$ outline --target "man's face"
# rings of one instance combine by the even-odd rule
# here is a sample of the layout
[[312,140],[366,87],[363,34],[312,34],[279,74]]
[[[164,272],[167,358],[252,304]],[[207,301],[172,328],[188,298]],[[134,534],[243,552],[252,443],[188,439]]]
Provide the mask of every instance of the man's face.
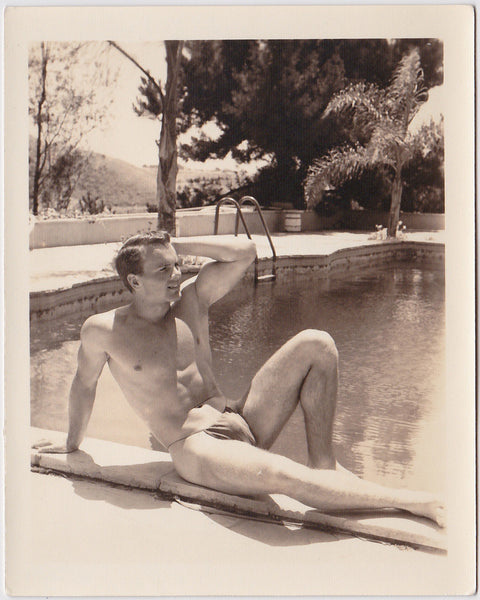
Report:
[[166,246],[159,244],[157,245],[147,246],[143,267],[143,273],[136,276],[144,294],[151,299],[155,299],[160,302],[165,301],[171,302],[179,298],[180,294],[180,281],[181,273],[178,262],[178,257],[173,247],[169,244]]

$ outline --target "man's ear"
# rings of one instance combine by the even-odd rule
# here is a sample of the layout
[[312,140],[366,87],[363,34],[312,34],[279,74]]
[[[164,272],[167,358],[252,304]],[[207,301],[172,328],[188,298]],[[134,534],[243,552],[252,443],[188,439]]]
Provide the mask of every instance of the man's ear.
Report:
[[127,280],[130,285],[132,289],[136,289],[140,287],[140,283],[136,275],[132,273],[129,273],[127,276]]

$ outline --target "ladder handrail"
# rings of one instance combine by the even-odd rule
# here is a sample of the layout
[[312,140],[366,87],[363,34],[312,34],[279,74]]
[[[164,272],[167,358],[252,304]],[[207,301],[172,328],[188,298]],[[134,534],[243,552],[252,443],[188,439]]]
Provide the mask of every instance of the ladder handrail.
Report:
[[[214,235],[218,234],[219,215],[220,209],[222,205],[227,203],[232,204],[236,207],[236,224],[239,216],[240,216],[243,225],[248,238],[252,239],[241,210],[240,204],[232,197],[226,197],[219,200],[216,206],[214,228]],[[238,235],[238,231],[236,226],[235,235]]]
[[[239,233],[238,232],[238,216],[239,212],[241,213],[241,207],[247,202],[251,203],[256,208],[266,235],[269,242],[270,247],[272,251],[272,257],[274,262],[276,262],[276,253],[270,233],[267,224],[265,220],[260,206],[258,202],[254,197],[250,196],[243,196],[238,203],[239,205],[240,211],[237,212],[235,226],[235,234]],[[242,224],[244,221],[242,218]]]
[[245,202],[250,202],[255,206],[260,217],[263,227],[268,239],[272,252],[273,257],[272,266],[272,275],[258,277],[258,254],[256,254],[254,264],[254,280],[255,284],[260,280],[267,279],[276,279],[276,254],[272,239],[259,205],[255,198],[248,196],[243,196],[238,203],[238,201],[231,197],[226,197],[219,200],[216,205],[214,227],[214,235],[218,235],[220,209],[222,205],[229,204],[236,207],[235,224],[235,236],[238,236],[238,230],[239,218],[242,222],[247,236],[251,241],[252,238],[242,212],[241,207]]

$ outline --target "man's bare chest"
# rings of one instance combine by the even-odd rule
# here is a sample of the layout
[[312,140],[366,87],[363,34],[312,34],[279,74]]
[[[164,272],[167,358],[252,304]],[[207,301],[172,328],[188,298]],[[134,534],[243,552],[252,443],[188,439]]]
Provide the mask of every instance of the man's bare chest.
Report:
[[181,371],[188,367],[195,359],[193,337],[188,327],[181,321],[171,318],[158,325],[151,324],[119,327],[112,332],[109,353],[109,362],[132,377],[156,379],[160,377],[173,377],[177,371]]

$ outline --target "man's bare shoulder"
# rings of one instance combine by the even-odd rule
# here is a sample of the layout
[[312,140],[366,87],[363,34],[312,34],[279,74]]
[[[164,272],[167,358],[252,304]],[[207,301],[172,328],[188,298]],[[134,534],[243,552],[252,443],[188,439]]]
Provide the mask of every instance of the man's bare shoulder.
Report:
[[92,315],[86,319],[81,329],[81,339],[105,339],[105,336],[109,336],[112,332],[116,323],[123,321],[126,317],[129,306],[123,306],[105,312]]

